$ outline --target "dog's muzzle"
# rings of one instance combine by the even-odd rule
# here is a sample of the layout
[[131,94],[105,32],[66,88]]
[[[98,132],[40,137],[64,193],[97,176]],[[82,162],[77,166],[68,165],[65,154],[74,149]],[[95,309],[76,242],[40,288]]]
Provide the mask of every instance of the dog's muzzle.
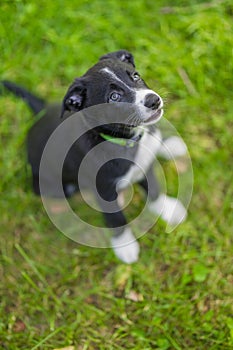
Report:
[[153,92],[152,93],[150,92],[144,97],[143,106],[144,111],[143,112],[143,124],[146,125],[152,124],[155,123],[162,117],[163,113],[163,102],[160,96],[157,94]]

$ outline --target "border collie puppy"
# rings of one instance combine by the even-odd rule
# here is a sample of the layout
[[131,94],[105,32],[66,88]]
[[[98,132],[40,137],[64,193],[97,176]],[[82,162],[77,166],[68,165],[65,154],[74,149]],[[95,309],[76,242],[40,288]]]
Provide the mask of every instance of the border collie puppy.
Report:
[[[107,227],[112,229],[113,233],[111,243],[114,251],[118,258],[124,262],[131,263],[137,261],[139,253],[139,245],[131,229],[121,208],[121,193],[128,184],[137,182],[145,191],[149,198],[149,209],[170,224],[176,224],[182,222],[186,216],[186,210],[180,201],[161,193],[159,185],[153,172],[153,162],[157,154],[173,157],[186,154],[186,147],[181,139],[175,137],[162,141],[161,131],[154,125],[163,116],[163,101],[159,94],[149,88],[136,70],[133,55],[125,50],[115,52],[106,54],[81,77],[75,79],[69,88],[62,103],[52,104],[47,103],[16,84],[6,81],[1,82],[7,89],[25,100],[35,114],[42,113],[42,117],[38,119],[29,131],[27,141],[28,159],[32,169],[33,181],[33,187],[36,194],[58,198],[62,195],[54,184],[57,174],[54,167],[57,158],[52,156],[47,165],[46,173],[40,174],[40,164],[43,152],[47,143],[54,131],[70,118],[75,118],[75,129],[83,132],[71,146],[64,160],[62,171],[62,188],[67,198],[79,191],[81,187],[77,175],[82,162],[88,153],[98,147],[99,152],[89,157],[86,172],[81,178],[82,186],[90,188],[96,195],[98,203],[104,216]],[[59,142],[60,149],[71,138],[68,132],[64,131]],[[94,106],[103,105],[103,109],[96,108],[103,113],[95,112]],[[45,184],[46,191],[41,191],[40,185],[41,181]],[[97,175],[93,179],[94,169],[98,169]]]

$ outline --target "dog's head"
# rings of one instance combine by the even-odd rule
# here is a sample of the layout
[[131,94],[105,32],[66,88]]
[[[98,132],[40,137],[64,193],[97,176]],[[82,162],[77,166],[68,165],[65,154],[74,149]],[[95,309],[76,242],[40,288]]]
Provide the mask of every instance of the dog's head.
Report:
[[109,53],[101,57],[98,63],[91,68],[81,77],[76,79],[69,88],[63,100],[62,115],[67,111],[77,112],[85,108],[96,105],[108,103],[120,103],[124,102],[129,104],[133,104],[138,110],[137,124],[146,125],[155,123],[160,119],[163,113],[163,101],[159,95],[148,87],[135,69],[134,59],[132,54],[124,50]]

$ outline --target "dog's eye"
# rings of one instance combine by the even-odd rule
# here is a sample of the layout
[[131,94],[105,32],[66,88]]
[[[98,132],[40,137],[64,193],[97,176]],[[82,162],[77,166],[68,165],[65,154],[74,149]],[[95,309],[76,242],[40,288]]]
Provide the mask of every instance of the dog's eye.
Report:
[[117,92],[112,92],[110,95],[110,99],[112,102],[116,102],[120,101],[121,97],[121,94]]
[[132,79],[135,81],[137,81],[141,79],[139,74],[136,72],[134,74],[133,72]]

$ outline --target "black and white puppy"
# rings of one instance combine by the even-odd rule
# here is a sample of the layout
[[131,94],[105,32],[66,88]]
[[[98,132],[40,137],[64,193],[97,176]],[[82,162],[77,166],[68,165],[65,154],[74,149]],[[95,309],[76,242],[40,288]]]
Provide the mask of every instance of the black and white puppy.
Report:
[[[7,89],[24,98],[36,114],[45,108],[45,115],[36,122],[29,132],[28,137],[28,158],[31,165],[33,177],[33,186],[35,193],[57,197],[56,189],[52,188],[54,172],[48,170],[48,183],[49,193],[40,193],[39,179],[40,163],[44,148],[53,131],[62,123],[64,119],[79,111],[85,111],[89,107],[104,104],[118,104],[125,103],[134,106],[136,114],[132,120],[128,119],[124,122],[108,123],[91,128],[75,141],[64,161],[62,177],[64,193],[68,197],[80,189],[77,179],[78,169],[87,152],[102,143],[105,153],[112,152],[119,155],[104,164],[99,171],[95,182],[97,191],[103,201],[99,201],[107,226],[113,230],[112,246],[119,259],[127,263],[131,263],[137,261],[139,253],[139,245],[132,232],[121,209],[119,195],[128,183],[136,182],[146,191],[150,200],[149,209],[169,223],[179,223],[186,218],[186,209],[177,199],[169,197],[161,193],[156,179],[153,173],[153,163],[155,154],[175,156],[185,154],[186,148],[182,140],[173,137],[163,142],[160,131],[153,126],[163,115],[163,100],[157,93],[149,88],[135,69],[134,59],[131,53],[121,50],[101,57],[98,63],[91,68],[81,77],[76,79],[67,91],[62,104],[48,105],[43,101],[17,85],[6,81],[2,83]],[[78,122],[81,129],[83,121],[81,117]],[[98,162],[94,164],[90,164],[90,168],[98,166]],[[87,188],[88,186],[88,173],[87,175]],[[93,163],[97,160],[93,159]]]

